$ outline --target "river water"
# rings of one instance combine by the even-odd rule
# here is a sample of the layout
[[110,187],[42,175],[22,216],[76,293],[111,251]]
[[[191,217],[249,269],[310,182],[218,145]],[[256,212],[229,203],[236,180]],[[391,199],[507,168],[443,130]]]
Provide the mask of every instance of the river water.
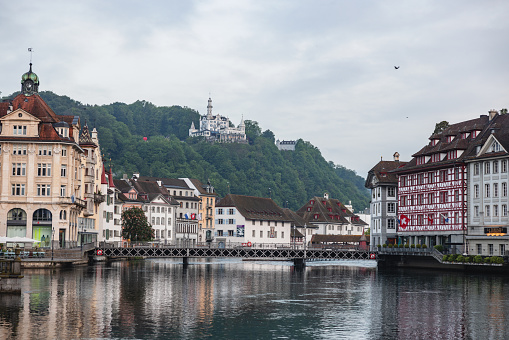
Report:
[[371,261],[310,262],[305,269],[299,271],[286,262],[254,262],[235,259],[210,259],[192,260],[186,268],[178,259],[153,259],[149,260],[119,262],[62,270],[25,270],[21,296],[0,295],[0,339],[7,339],[296,339],[509,339],[509,277],[485,276],[443,272],[403,270],[389,272],[378,270]]

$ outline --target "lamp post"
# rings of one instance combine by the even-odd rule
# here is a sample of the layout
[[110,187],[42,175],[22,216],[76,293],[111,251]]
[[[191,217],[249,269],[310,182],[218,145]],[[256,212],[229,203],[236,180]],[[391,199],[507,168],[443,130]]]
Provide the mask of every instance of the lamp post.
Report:
[[293,228],[293,248],[296,249],[296,236],[295,231],[296,229],[295,230],[296,227],[294,223]]
[[305,231],[304,238],[304,257],[306,253],[307,235],[307,222],[304,227],[304,233]]
[[54,259],[54,234],[55,230],[53,226],[52,231],[51,245],[52,247],[52,254],[51,261],[55,260]]

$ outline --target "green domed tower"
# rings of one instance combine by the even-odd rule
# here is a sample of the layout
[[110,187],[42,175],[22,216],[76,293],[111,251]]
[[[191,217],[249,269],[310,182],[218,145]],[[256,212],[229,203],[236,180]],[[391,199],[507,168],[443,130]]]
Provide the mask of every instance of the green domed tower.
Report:
[[32,63],[30,63],[30,68],[28,72],[22,75],[22,79],[21,81],[22,87],[21,92],[26,96],[30,96],[34,94],[38,93],[39,80],[38,76],[34,73],[32,71]]

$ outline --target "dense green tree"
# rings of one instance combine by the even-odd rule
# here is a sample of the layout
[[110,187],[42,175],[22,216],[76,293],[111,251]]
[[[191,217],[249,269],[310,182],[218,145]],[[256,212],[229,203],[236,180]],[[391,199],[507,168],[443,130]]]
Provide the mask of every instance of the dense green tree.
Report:
[[141,208],[134,207],[123,211],[121,216],[122,222],[122,237],[125,239],[129,239],[133,242],[144,241],[150,241],[154,239],[154,230],[148,222],[145,214]]
[[434,133],[435,134],[439,133],[443,131],[449,127],[449,123],[447,121],[443,121],[441,122],[436,124],[435,128]]
[[245,127],[245,132],[248,139],[251,143],[261,134],[261,129],[258,124],[258,122],[250,120],[246,120],[244,121]]

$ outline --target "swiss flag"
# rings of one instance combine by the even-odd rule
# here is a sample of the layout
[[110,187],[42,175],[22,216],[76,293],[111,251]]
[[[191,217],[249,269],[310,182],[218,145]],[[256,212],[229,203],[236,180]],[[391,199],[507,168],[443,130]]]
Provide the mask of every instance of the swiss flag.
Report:
[[402,214],[400,217],[400,229],[406,229],[410,221],[410,220],[406,215]]

